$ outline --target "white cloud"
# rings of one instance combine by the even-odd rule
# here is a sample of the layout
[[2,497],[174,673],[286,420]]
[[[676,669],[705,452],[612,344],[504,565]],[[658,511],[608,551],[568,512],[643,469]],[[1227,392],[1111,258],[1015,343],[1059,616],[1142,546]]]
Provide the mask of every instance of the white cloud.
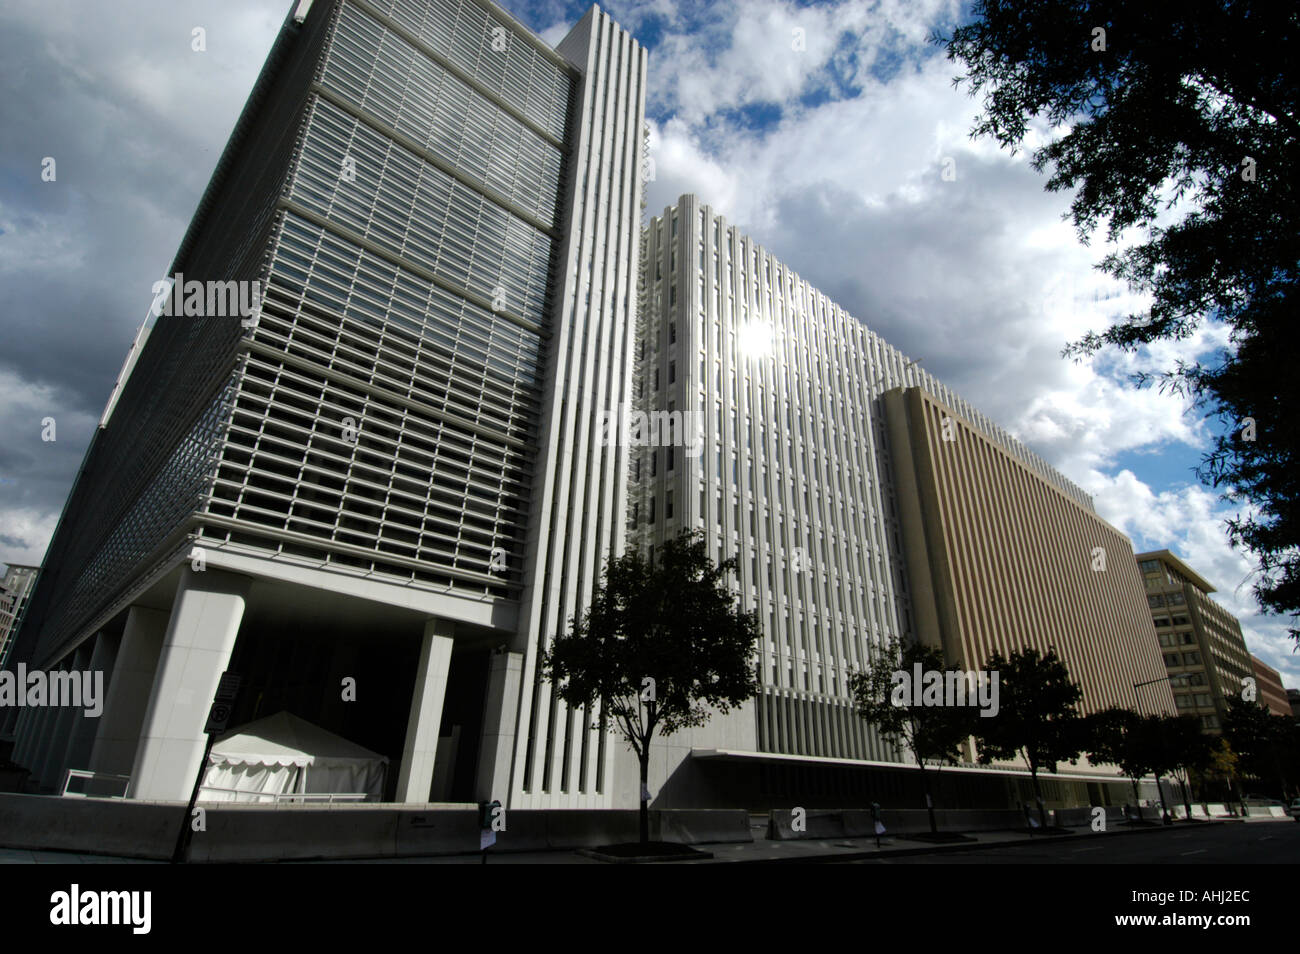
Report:
[[[673,114],[655,127],[651,145],[658,177],[648,190],[651,215],[689,191],[765,244],[771,251],[1018,436],[1096,496],[1100,513],[1132,536],[1140,549],[1170,548],[1223,589],[1215,597],[1242,620],[1250,648],[1284,673],[1288,685],[1300,685],[1300,674],[1283,621],[1262,616],[1246,584],[1252,561],[1229,546],[1222,524],[1230,512],[1209,490],[1183,484],[1155,490],[1127,469],[1114,474],[1120,454],[1170,454],[1189,473],[1209,441],[1204,425],[1179,395],[1134,389],[1127,380],[1134,372],[1160,370],[1228,345],[1225,328],[1207,325],[1193,338],[1079,364],[1060,357],[1064,345],[1144,307],[1144,300],[1092,267],[1109,249],[1099,236],[1086,248],[1065,220],[1070,196],[1046,193],[1024,150],[1012,157],[990,141],[968,139],[979,104],[950,83],[957,67],[921,43],[930,26],[949,13],[946,3],[910,6],[849,2],[798,12],[829,25],[870,21],[854,48],[853,80],[860,92],[808,107],[796,99],[842,65],[821,46],[806,60],[792,62],[778,42],[788,8],[765,1],[729,36],[702,29],[669,36],[651,58],[652,75],[668,80],[657,101]],[[779,102],[779,120],[755,128],[727,110],[734,106]],[[1029,147],[1063,134],[1037,123]],[[945,181],[940,170],[950,157],[956,181]],[[892,73],[876,67],[902,54]]]

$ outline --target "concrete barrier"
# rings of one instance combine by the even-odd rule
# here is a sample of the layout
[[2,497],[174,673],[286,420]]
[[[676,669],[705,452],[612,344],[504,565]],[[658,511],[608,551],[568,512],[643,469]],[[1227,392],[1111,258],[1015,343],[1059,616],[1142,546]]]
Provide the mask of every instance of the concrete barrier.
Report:
[[1278,806],[1268,806],[1269,813],[1272,817],[1279,818],[1284,818],[1288,817],[1287,813],[1284,807]]
[[1106,824],[1119,823],[1125,820],[1125,806],[1113,805],[1112,806],[1088,806],[1053,810],[1051,814],[1054,824],[1063,827],[1091,827],[1097,807],[1103,807]]
[[184,810],[184,805],[0,793],[0,845],[11,848],[92,853],[147,859],[165,859],[171,856]]
[[1230,814],[1223,803],[1210,803],[1206,805],[1206,809],[1210,817],[1226,817]]
[[[192,834],[189,858],[197,862],[238,862],[427,856],[476,852],[480,845],[477,808],[466,805],[421,806],[340,804],[332,806],[221,805],[203,805],[205,830]],[[0,794],[0,843],[2,847],[73,852],[161,860],[171,857],[185,807],[177,803],[150,803],[122,800]],[[638,840],[640,822],[636,810],[513,810],[506,813],[506,830],[499,833],[493,851],[504,852],[578,848]],[[748,811],[667,810],[650,812],[650,838],[693,844],[752,841]]]
[[[874,822],[870,809],[808,810],[805,816],[805,831],[793,831],[791,810],[775,810],[770,811],[768,838],[774,840],[823,839],[850,837],[871,837],[874,833]],[[1025,821],[1020,810],[947,809],[935,811],[936,825],[940,831],[948,832],[1001,830],[1022,827]],[[887,834],[901,834],[924,833],[930,830],[929,813],[924,810],[900,809],[883,809],[879,815]]]
[[748,811],[743,810],[665,810],[652,813],[652,821],[657,821],[657,835],[659,840],[689,844],[736,843],[753,842]]
[[395,853],[398,812],[369,810],[364,806],[340,805],[325,809],[306,809],[295,807],[225,806],[218,808],[205,806],[207,831],[192,834],[189,858],[197,862],[239,862],[301,860],[331,858],[392,857]]

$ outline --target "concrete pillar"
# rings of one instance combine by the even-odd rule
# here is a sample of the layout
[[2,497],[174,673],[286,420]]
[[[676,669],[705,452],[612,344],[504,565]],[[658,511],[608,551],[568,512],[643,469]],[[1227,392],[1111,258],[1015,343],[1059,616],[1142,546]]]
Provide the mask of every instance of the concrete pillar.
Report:
[[13,731],[15,740],[14,749],[11,758],[13,762],[19,765],[27,765],[23,760],[29,748],[33,723],[33,710],[24,707],[16,711],[17,715],[14,721]]
[[23,710],[15,706],[3,708],[0,712],[0,739],[13,739],[16,735],[16,729],[18,720]]
[[[34,784],[37,791],[42,791],[41,785],[49,754],[49,744],[57,722],[57,711],[47,705],[39,708],[39,731],[28,760],[28,767],[31,772],[30,782]],[[46,670],[47,685],[50,678],[58,669]]]
[[[61,792],[66,766],[66,757],[74,726],[84,709],[70,705],[57,705],[55,727],[48,747],[48,755],[41,776],[42,787],[57,794]],[[90,659],[90,644],[94,637],[84,641],[77,649],[67,672],[78,681],[82,681]],[[52,707],[57,700],[51,698]]]
[[21,759],[19,763],[31,771],[36,754],[39,750],[40,741],[44,728],[47,711],[42,707],[34,707],[26,709]]
[[[130,606],[107,684],[108,699],[95,731],[88,767],[92,772],[128,776],[132,769],[169,618],[167,613],[138,606]],[[121,795],[120,787],[111,791]]]
[[[91,715],[89,706],[79,711],[73,720],[73,725],[64,759],[65,767],[84,770],[88,768],[97,731],[107,705],[107,694],[115,659],[120,641],[120,637],[115,638],[101,631],[95,639],[86,669],[92,682],[98,682],[103,695],[96,700],[99,710],[97,714]],[[84,789],[90,794],[93,789]]]
[[197,572],[187,566],[183,569],[164,640],[127,792],[127,798],[163,801],[188,801],[207,742],[203,729],[216,689],[234,648],[252,579],[211,568]]
[[425,626],[396,794],[396,801],[411,804],[423,804],[428,802],[432,783],[434,762],[453,645],[454,625],[448,620],[430,619]]
[[504,806],[509,807],[510,775],[513,758],[523,662],[523,653],[502,651],[490,654],[481,745],[476,782],[476,799],[480,801],[500,800]]

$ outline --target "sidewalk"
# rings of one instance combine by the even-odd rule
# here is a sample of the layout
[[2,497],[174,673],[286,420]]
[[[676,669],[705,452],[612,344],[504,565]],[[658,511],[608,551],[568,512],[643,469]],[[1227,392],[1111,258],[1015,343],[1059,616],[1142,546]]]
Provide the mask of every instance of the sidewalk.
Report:
[[[1168,826],[1133,827],[1122,823],[1105,832],[1093,832],[1089,827],[1073,827],[1068,834],[1052,833],[1034,836],[1022,831],[995,831],[967,833],[974,841],[937,845],[893,835],[883,836],[878,850],[874,838],[840,838],[775,841],[760,837],[749,843],[701,845],[696,847],[713,854],[713,858],[669,863],[675,864],[786,863],[857,860],[915,855],[935,855],[998,847],[1026,846],[1124,836],[1149,835],[1187,830],[1187,823],[1181,822]],[[0,848],[0,864],[49,864],[160,863],[127,858]],[[493,850],[488,855],[487,864],[605,864],[571,850],[511,853]],[[464,855],[285,863],[366,864],[483,864],[481,854]],[[1225,818],[1194,822],[1197,828],[1244,822],[1282,822],[1294,824],[1291,818],[1250,817],[1246,818]]]

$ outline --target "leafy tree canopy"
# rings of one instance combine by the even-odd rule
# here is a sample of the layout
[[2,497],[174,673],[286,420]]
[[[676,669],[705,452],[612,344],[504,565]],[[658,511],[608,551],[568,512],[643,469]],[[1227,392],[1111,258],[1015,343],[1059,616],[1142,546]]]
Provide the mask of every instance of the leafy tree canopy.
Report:
[[1132,229],[1142,240],[1103,257],[1098,268],[1149,296],[1150,307],[1128,315],[1066,347],[1066,354],[1082,359],[1108,347],[1130,352],[1150,343],[1189,338],[1209,318],[1230,328],[1230,346],[1201,360],[1175,363],[1156,376],[1136,375],[1136,384],[1159,384],[1189,396],[1197,409],[1220,423],[1220,432],[1197,474],[1242,508],[1227,524],[1230,541],[1254,552],[1260,572],[1254,589],[1262,607],[1295,617],[1300,611],[1300,425],[1297,365],[1300,341],[1292,326],[1300,303],[1300,112],[1300,6],[1271,0],[1099,0],[976,0],[972,20],[947,39],[947,55],[967,70],[958,78],[984,106],[973,132],[1014,149],[1024,143],[1035,119],[1044,119],[1060,133],[1032,151],[1033,168],[1050,171],[1047,190],[1075,190],[1069,214],[1084,243],[1102,225],[1110,242]]

